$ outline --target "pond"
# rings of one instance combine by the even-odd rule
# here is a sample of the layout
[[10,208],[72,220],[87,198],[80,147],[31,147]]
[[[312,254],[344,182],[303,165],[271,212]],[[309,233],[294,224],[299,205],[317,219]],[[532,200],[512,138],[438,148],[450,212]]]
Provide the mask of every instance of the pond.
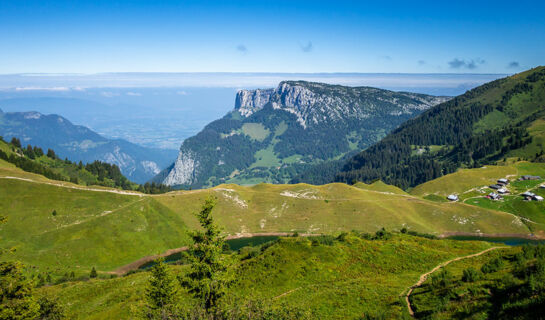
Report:
[[545,240],[539,240],[523,238],[509,237],[491,237],[469,236],[452,236],[445,238],[447,239],[467,241],[485,241],[495,243],[502,243],[510,246],[514,246],[528,244],[545,244]]
[[[244,247],[249,247],[258,246],[267,242],[276,240],[280,237],[277,236],[256,236],[252,237],[246,237],[227,240],[225,241],[229,246],[230,250],[236,251]],[[163,258],[166,263],[171,263],[179,261],[182,259],[182,252],[178,252]],[[138,268],[143,270],[151,268],[155,264],[154,260],[146,263]]]

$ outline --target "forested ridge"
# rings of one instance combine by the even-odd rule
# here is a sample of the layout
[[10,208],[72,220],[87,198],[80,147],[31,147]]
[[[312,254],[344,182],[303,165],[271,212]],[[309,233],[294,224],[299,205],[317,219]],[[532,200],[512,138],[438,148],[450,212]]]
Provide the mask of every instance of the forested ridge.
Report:
[[132,182],[123,175],[119,167],[115,164],[111,164],[96,160],[87,164],[73,162],[66,158],[64,160],[59,157],[53,149],[49,149],[45,153],[41,147],[28,145],[25,147],[22,146],[20,139],[14,137],[9,143],[5,141],[0,136],[0,144],[3,144],[4,150],[0,149],[0,159],[8,162],[25,171],[42,175],[49,179],[60,181],[68,181],[76,184],[87,185],[97,185],[116,188],[120,188],[126,190],[136,190],[145,193],[162,193],[170,191],[171,188],[161,184],[152,183],[148,183],[141,185]]
[[[407,188],[455,171],[461,167],[476,167],[495,162],[505,157],[514,155],[513,150],[519,150],[532,143],[534,137],[527,131],[535,120],[543,119],[545,115],[545,68],[539,67],[520,74],[490,82],[471,90],[460,96],[436,106],[417,117],[406,122],[379,142],[348,160],[337,174],[333,177],[334,181],[351,183],[355,181],[369,182],[379,179],[403,188]],[[332,181],[320,181],[316,174],[303,175],[299,181],[309,181],[323,183]],[[542,153],[524,155],[527,160],[540,160]]]

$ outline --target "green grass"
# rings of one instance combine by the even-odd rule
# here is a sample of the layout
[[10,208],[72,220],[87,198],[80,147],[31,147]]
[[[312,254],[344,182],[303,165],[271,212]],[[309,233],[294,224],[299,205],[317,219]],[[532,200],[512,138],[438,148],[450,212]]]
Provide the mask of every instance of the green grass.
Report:
[[[537,266],[543,265],[543,246],[537,247],[530,246],[526,247],[515,247],[493,251],[481,256],[455,262],[445,267],[449,274],[447,285],[442,287],[433,285],[433,280],[429,279],[421,287],[416,289],[411,297],[412,307],[416,311],[415,318],[420,319],[541,319],[543,315],[544,298],[543,293],[543,270]],[[476,270],[476,278],[465,283],[462,279],[463,271],[469,268]],[[498,266],[484,273],[481,267],[492,264]]]
[[[134,196],[103,192],[80,190],[42,183],[58,183],[15,168],[1,168],[0,173],[0,198],[9,200],[0,201],[0,210],[9,220],[1,229],[2,248],[16,248],[15,253],[3,256],[2,259],[17,259],[39,268],[61,273],[80,270],[84,273],[94,266],[100,271],[108,271],[143,257],[188,244],[187,227],[195,229],[198,225],[194,215],[208,196],[217,197],[218,203],[214,215],[226,234],[273,232],[335,233],[353,230],[372,232],[384,227],[390,230],[399,230],[404,227],[414,231],[438,234],[454,231],[496,233],[528,233],[528,228],[513,223],[513,217],[507,214],[457,203],[437,203],[406,195],[393,193],[391,187],[380,183],[372,184],[370,190],[339,184],[316,186],[303,184],[293,185],[279,185],[261,184],[250,187],[235,185],[225,185],[205,190],[181,191],[153,196]],[[1,178],[18,175],[41,183]]]
[[85,273],[94,266],[101,271],[109,270],[147,255],[162,252],[188,242],[185,225],[180,216],[167,209],[151,197],[140,197],[73,189],[15,180],[0,179],[0,197],[5,200],[0,202],[0,210],[9,220],[1,229],[2,248],[16,249],[13,253],[2,255],[1,260],[19,260],[27,264],[59,274],[72,271]]
[[407,195],[407,193],[401,189],[395,186],[391,185],[389,185],[379,180],[379,181],[374,182],[371,184],[367,184],[360,182],[358,182],[353,186],[361,189],[375,191],[389,193],[403,195]]
[[268,137],[270,133],[271,132],[262,125],[264,124],[258,123],[245,123],[242,127],[242,132],[246,135],[247,135],[251,138],[258,141],[262,141]]
[[251,168],[260,167],[271,167],[278,166],[280,165],[280,161],[276,155],[273,150],[275,145],[271,144],[265,149],[260,150],[255,153],[254,158],[257,160],[250,166],[250,170]]
[[[389,319],[397,319],[406,314],[406,308],[399,295],[417,280],[420,275],[440,263],[451,258],[478,252],[490,247],[489,243],[481,242],[442,240],[432,240],[406,235],[394,235],[390,240],[366,240],[350,234],[342,241],[334,241],[329,245],[313,245],[311,240],[306,238],[284,238],[255,257],[235,263],[231,268],[237,274],[236,281],[228,291],[226,302],[233,308],[241,308],[251,300],[262,300],[275,306],[286,305],[310,311],[315,319],[353,319],[364,313],[383,316]],[[76,282],[41,288],[40,293],[56,297],[66,306],[69,319],[101,319],[108,318],[123,319],[134,318],[142,304],[148,273],[139,273],[110,280],[95,280],[87,282]],[[180,294],[184,304],[188,304],[191,300],[183,290]],[[184,273],[185,267],[170,267],[173,273]]]

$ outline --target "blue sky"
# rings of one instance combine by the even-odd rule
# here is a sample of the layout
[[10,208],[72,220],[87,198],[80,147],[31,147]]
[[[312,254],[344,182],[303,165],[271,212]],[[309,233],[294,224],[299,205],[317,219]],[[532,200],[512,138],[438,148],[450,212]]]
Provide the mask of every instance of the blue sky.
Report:
[[326,1],[48,1],[0,0],[0,74],[21,73],[172,72],[375,72],[398,73],[512,73],[545,64],[545,4],[541,1],[432,1]]

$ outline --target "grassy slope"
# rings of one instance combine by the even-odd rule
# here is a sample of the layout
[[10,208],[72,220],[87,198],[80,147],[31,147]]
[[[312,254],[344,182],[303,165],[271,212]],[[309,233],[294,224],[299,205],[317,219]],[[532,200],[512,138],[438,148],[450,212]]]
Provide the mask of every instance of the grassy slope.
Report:
[[[43,269],[46,268],[58,274],[68,271],[87,272],[94,265],[100,270],[108,270],[150,254],[162,252],[170,248],[177,247],[187,242],[186,228],[180,216],[165,208],[151,197],[142,197],[73,189],[9,179],[0,179],[0,196],[10,201],[0,201],[0,210],[8,219],[8,223],[2,226],[2,248],[16,248],[14,253],[4,255],[1,259],[16,259]],[[51,213],[56,210],[56,216]]]
[[445,197],[450,194],[461,194],[471,189],[490,185],[496,183],[497,179],[518,175],[518,171],[516,167],[508,166],[486,166],[486,167],[474,169],[461,169],[454,173],[446,175],[437,179],[426,182],[413,188],[410,193],[417,196],[425,196],[431,194],[439,195]]
[[399,188],[395,186],[391,185],[389,185],[379,180],[371,184],[366,184],[361,182],[357,182],[354,186],[355,187],[367,190],[382,192],[397,194],[404,195],[408,195],[406,192]]
[[[453,263],[446,268],[453,278],[449,286],[451,293],[446,301],[440,301],[442,296],[447,296],[444,290],[434,290],[430,280],[426,281],[423,286],[415,290],[411,300],[417,312],[415,318],[428,319],[516,319],[542,319],[544,302],[542,290],[536,289],[535,293],[529,290],[528,280],[525,276],[536,272],[536,259],[527,253],[519,247],[513,247],[506,250],[492,252],[482,256]],[[481,270],[481,266],[490,261],[499,258],[503,262],[499,270],[485,274],[478,270],[479,277],[475,282],[465,282],[461,281],[464,269],[471,268]]]
[[[237,280],[227,295],[232,304],[239,307],[249,300],[257,298],[267,301],[276,306],[286,304],[312,311],[318,319],[339,319],[354,318],[366,312],[391,318],[399,318],[405,311],[405,306],[399,296],[404,290],[417,280],[419,276],[441,262],[455,257],[477,252],[489,247],[489,243],[442,240],[432,240],[404,235],[395,235],[391,240],[364,240],[354,236],[347,237],[345,241],[335,241],[333,245],[312,245],[308,239],[298,238],[285,238],[256,257],[236,264]],[[131,318],[141,304],[148,273],[140,273],[121,278],[72,283],[43,288],[40,292],[57,296],[61,302],[67,306],[69,318],[78,319]],[[173,267],[175,273],[183,272],[183,268]],[[187,303],[188,297],[181,297]]]
[[[140,258],[188,244],[187,227],[196,228],[197,222],[193,215],[210,194],[218,198],[218,204],[214,214],[228,234],[244,233],[294,231],[317,233],[334,233],[353,230],[373,232],[383,227],[398,230],[405,226],[412,230],[437,234],[450,231],[497,233],[529,233],[528,229],[508,214],[461,204],[437,203],[410,196],[366,190],[342,184],[318,186],[304,185],[272,185],[262,184],[251,187],[224,185],[208,190],[186,191],[143,197],[74,189],[17,180],[0,178],[0,197],[10,200],[0,202],[0,209],[10,220],[2,229],[2,248],[16,247],[17,251],[1,259],[13,258],[41,268],[52,268],[59,273],[72,270],[85,272],[95,265],[100,271],[111,270]],[[19,169],[2,167],[0,176],[18,176],[42,182],[57,183]],[[51,215],[54,209],[58,215]]]
[[527,174],[545,176],[545,163],[516,162],[508,166],[491,166],[475,169],[461,169],[455,173],[447,175],[420,185],[411,190],[411,194],[429,199],[442,200],[449,194],[459,194],[461,199],[464,203],[484,208],[511,213],[532,220],[525,222],[531,231],[541,235],[545,234],[545,202],[525,201],[519,194],[528,190],[545,197],[545,190],[538,187],[545,180],[523,181],[512,181],[508,187],[511,193],[499,201],[493,201],[483,197],[493,190],[486,188],[500,178],[507,177],[514,180],[520,176]]
[[[361,231],[374,232],[382,227],[399,230],[404,226],[417,231],[439,234],[448,231],[482,232],[489,233],[503,232],[510,233],[527,233],[527,229],[519,224],[511,215],[499,212],[480,209],[463,204],[453,203],[437,203],[410,196],[365,190],[339,183],[320,186],[313,186],[304,184],[290,185],[274,185],[262,184],[251,187],[243,187],[236,185],[222,185],[212,189],[178,193],[175,197],[170,194],[154,197],[161,203],[172,210],[183,208],[188,212],[195,212],[207,196],[212,195],[218,198],[219,206],[214,210],[219,223],[230,233],[295,231],[313,233],[332,233],[356,229]],[[196,227],[196,221],[192,218],[185,221],[191,227]]]

